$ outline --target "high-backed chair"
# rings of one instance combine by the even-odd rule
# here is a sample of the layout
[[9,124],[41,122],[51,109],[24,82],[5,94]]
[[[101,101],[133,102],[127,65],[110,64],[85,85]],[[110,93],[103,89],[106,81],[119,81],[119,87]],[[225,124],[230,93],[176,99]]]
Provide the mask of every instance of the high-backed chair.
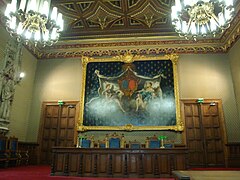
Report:
[[159,141],[156,135],[153,135],[155,136],[146,139],[146,148],[160,148],[160,139]]
[[109,148],[109,134],[105,134],[107,135],[105,136],[104,140],[98,140],[97,143],[97,148]]
[[109,136],[109,141],[108,139],[109,143],[109,148],[120,148],[121,146],[121,138],[118,134],[114,133],[113,134]]
[[10,137],[8,141],[8,145],[9,157],[8,156],[9,163],[8,161],[9,165],[10,166],[15,166],[19,165],[20,157],[18,151],[18,138],[14,137]]
[[140,149],[141,147],[141,143],[135,140],[133,141],[129,141],[129,148],[134,149]]
[[120,148],[120,140],[121,142],[120,138],[114,137],[110,138],[109,139],[109,148]]
[[7,146],[7,139],[9,139],[5,136],[3,135],[0,135],[0,166],[3,167],[7,167],[8,165],[8,161]]
[[100,148],[106,148],[106,141],[104,139],[103,141],[99,140],[98,139],[97,147]]
[[91,140],[87,139],[82,139],[82,142],[81,147],[84,148],[90,148],[91,144]]
[[82,136],[79,138],[79,142],[78,147],[85,148],[93,148],[94,146],[94,136],[92,136],[94,135],[90,136],[84,135],[86,136]]

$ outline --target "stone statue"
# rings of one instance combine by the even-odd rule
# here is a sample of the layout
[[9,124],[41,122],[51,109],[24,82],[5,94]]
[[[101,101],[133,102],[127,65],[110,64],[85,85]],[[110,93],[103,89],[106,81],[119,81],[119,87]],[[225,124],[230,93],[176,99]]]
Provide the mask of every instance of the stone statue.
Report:
[[20,76],[19,78],[21,63],[20,59],[21,53],[22,45],[19,43],[10,40],[7,44],[6,46],[4,58],[2,61],[0,69],[0,132],[2,128],[3,129],[7,131],[8,131],[8,127],[7,126],[9,123],[10,112],[15,92],[15,87],[20,81]]
[[10,109],[13,100],[13,96],[15,91],[14,72],[15,72],[14,70],[13,63],[9,60],[8,62],[7,60],[7,65],[5,69],[1,72],[1,78],[2,86],[0,96],[0,118],[8,120],[9,119]]

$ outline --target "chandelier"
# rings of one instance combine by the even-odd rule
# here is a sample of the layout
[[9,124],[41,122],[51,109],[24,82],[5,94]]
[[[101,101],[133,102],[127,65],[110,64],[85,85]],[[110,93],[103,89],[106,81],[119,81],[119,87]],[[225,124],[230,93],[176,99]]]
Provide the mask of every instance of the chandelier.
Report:
[[234,12],[233,4],[233,0],[175,0],[175,4],[172,8],[172,12],[171,15],[172,19],[172,23],[174,27],[176,32],[178,33],[180,37],[184,37],[187,39],[193,39],[195,40],[200,37],[215,37],[216,35],[221,34],[224,30],[228,28],[233,17],[233,10]]
[[5,12],[5,19],[6,25],[8,32],[20,42],[33,42],[37,46],[50,46],[57,42],[59,38],[60,33],[63,29],[64,22],[62,18],[62,14],[57,12],[57,8],[53,7],[52,11],[50,13],[50,6],[51,0],[23,0],[19,1],[13,0],[7,6]]

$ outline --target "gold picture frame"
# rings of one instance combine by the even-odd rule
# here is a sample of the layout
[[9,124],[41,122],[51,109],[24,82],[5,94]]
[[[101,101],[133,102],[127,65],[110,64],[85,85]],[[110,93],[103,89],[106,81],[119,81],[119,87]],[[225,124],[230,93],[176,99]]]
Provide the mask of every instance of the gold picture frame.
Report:
[[[178,78],[177,65],[179,56],[175,54],[171,54],[160,56],[147,56],[134,55],[130,53],[125,53],[127,54],[108,58],[101,58],[82,57],[82,88],[80,108],[80,112],[78,126],[78,131],[82,132],[90,130],[111,130],[115,131],[119,130],[123,131],[144,130],[164,130],[183,131],[184,127],[184,124],[180,117],[179,89],[178,88]],[[172,124],[160,125],[151,125],[153,124],[144,125],[144,123],[140,125],[137,124],[127,123],[119,125],[111,124],[114,122],[114,118],[104,124],[100,117],[92,123],[91,116],[89,113],[89,105],[95,108],[98,106],[90,104],[97,98],[89,99],[89,92],[93,90],[88,87],[92,87],[89,82],[95,77],[95,81],[93,82],[99,81],[100,85],[100,78],[103,77],[109,81],[116,77],[108,77],[104,76],[97,70],[91,71],[90,67],[94,66],[99,67],[104,67],[110,63],[114,63],[110,66],[116,66],[121,62],[123,67],[125,65],[131,70],[130,66],[136,62],[136,63],[140,64],[144,62],[147,63],[157,63],[158,60],[160,64],[164,61],[171,65],[173,82],[172,81],[173,86],[174,106],[174,117],[172,121],[171,119]],[[125,92],[122,94],[130,96],[137,92],[135,86],[131,86],[131,91]],[[143,81],[141,78],[143,76],[137,76],[136,72],[132,72],[134,79],[141,79],[137,82]],[[120,108],[120,100],[114,99],[111,104],[116,103]],[[122,82],[125,80],[118,79],[117,82]],[[103,105],[100,102],[100,111]],[[121,109],[125,114],[124,108],[121,107]],[[98,88],[98,94],[100,95],[103,93],[99,93],[99,86]],[[131,102],[138,98],[132,98]],[[139,113],[137,108],[135,111],[131,111]],[[97,75],[99,79],[97,81],[96,77]],[[106,110],[105,114],[106,116],[106,112],[111,112]],[[100,122],[103,124],[98,123],[99,118]],[[139,84],[135,83],[136,87]],[[88,67],[89,64],[93,66]],[[107,85],[105,85],[106,90]],[[87,73],[91,72],[91,74]],[[114,64],[118,63],[117,65]],[[106,83],[106,81],[103,82]]]

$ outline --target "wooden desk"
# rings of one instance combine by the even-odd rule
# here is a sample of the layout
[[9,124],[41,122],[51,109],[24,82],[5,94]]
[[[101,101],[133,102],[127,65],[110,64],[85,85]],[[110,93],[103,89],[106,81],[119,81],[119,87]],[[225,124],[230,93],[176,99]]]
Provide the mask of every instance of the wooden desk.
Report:
[[75,148],[53,147],[52,150],[52,164],[51,175],[77,176],[90,177],[168,177],[172,176],[172,170],[183,170],[187,169],[187,148],[159,149],[114,149],[110,148],[105,149],[93,148]]

